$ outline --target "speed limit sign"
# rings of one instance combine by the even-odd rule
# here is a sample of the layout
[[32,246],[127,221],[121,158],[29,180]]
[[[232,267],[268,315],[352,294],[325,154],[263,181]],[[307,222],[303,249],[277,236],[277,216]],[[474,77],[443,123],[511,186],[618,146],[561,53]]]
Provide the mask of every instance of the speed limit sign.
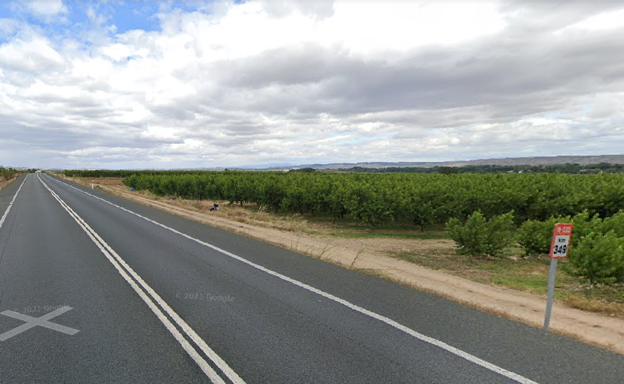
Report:
[[572,229],[573,228],[572,224],[556,224],[554,230],[552,241],[551,243],[550,256],[551,259],[558,259],[567,258],[569,250],[571,241]]

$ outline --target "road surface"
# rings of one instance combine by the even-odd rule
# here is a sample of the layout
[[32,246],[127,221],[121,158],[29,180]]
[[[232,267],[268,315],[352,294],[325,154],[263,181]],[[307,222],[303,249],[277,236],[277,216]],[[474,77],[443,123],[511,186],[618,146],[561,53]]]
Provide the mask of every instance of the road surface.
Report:
[[468,308],[431,295],[214,228],[40,174],[28,174],[0,192],[0,383],[467,383],[624,383],[624,357]]

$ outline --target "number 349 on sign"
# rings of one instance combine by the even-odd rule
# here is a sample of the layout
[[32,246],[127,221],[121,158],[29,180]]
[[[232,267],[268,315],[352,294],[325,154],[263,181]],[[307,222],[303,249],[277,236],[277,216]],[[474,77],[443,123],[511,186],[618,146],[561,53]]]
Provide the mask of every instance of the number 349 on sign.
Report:
[[572,232],[572,224],[556,224],[553,235],[550,252],[550,258],[557,259],[562,258],[566,258],[568,255],[570,244]]

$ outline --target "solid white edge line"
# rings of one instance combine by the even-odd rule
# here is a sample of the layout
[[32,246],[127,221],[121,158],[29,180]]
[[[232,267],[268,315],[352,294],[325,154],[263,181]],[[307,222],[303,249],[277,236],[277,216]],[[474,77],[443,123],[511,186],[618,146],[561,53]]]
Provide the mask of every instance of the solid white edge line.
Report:
[[[189,355],[212,382],[216,384],[226,384],[217,373],[197,352],[164,314],[148,296],[138,286],[113,257],[110,253],[114,252],[110,246],[104,242],[90,226],[78,215],[42,180],[38,177],[39,180],[51,194],[78,224],[121,275],[148,306]],[[235,383],[239,383],[244,384],[243,380],[239,381],[231,380]],[[134,277],[140,279],[138,275]]]
[[0,229],[1,229],[17,197],[29,175],[26,175],[26,178],[25,178],[13,197],[1,219],[0,220]]
[[440,348],[455,355],[475,364],[513,380],[523,384],[536,384],[538,383],[525,377],[488,362],[469,353],[463,351],[444,342],[422,334],[407,327],[391,319],[358,306],[338,297],[320,290],[297,280],[291,278],[252,262],[244,258],[169,227],[139,214],[75,187],[71,185],[52,178],[53,180],[129,213],[184,237],[244,263],[255,268],[314,293],[345,306],[355,311],[373,318],[404,332],[420,340]]

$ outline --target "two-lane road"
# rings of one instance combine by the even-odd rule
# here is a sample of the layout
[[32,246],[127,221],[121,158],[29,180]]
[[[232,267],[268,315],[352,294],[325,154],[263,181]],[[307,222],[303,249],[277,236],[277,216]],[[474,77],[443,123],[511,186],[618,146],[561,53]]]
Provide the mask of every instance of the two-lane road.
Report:
[[355,272],[68,183],[43,174],[29,174],[0,192],[0,214],[5,218],[0,227],[0,383],[90,383],[94,382],[171,383],[218,382],[260,383],[624,383],[624,357],[467,308],[438,297]]

